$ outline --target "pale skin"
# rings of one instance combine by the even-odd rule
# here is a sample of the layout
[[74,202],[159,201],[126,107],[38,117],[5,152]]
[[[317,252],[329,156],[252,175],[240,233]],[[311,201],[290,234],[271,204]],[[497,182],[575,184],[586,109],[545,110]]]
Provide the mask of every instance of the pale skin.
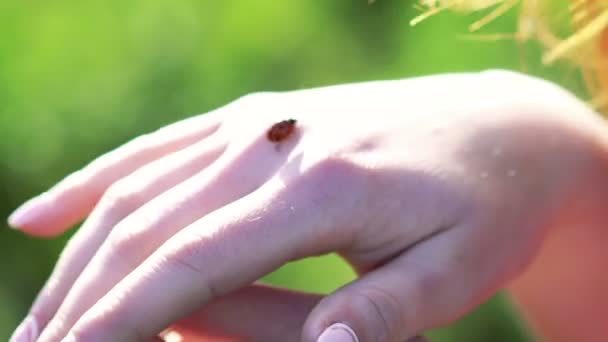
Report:
[[[493,71],[476,74],[457,74],[248,96],[213,112],[186,120],[139,138],[104,155],[23,206],[8,221],[29,235],[53,237],[85,218],[85,222],[66,247],[48,281],[30,310],[27,329],[22,326],[14,341],[28,333],[39,335],[38,342],[150,341],[170,326],[189,340],[232,341],[348,341],[342,332],[321,334],[335,322],[348,326],[360,341],[402,342],[459,318],[517,276],[534,257],[546,234],[577,219],[598,227],[608,221],[595,204],[608,198],[605,178],[608,173],[608,128],[600,117],[568,92],[547,82],[513,73]],[[336,251],[359,272],[360,278],[326,297],[252,285],[256,280],[289,261]],[[266,132],[274,123],[291,118],[297,119],[295,133],[277,145],[266,138]]]

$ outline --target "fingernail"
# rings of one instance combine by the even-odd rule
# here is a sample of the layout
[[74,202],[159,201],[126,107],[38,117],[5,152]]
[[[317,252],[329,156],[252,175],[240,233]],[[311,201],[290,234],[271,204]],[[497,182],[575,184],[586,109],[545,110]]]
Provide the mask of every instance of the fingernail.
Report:
[[41,204],[44,200],[44,196],[38,196],[29,200],[22,205],[18,208],[9,216],[8,220],[9,226],[15,229],[18,229],[27,225],[38,216],[40,215],[41,211]]
[[334,323],[323,331],[323,333],[318,337],[317,342],[359,342],[358,338],[354,330],[345,324],[341,323]]
[[39,331],[38,324],[36,320],[33,316],[28,316],[17,328],[11,337],[9,342],[35,342],[38,337]]

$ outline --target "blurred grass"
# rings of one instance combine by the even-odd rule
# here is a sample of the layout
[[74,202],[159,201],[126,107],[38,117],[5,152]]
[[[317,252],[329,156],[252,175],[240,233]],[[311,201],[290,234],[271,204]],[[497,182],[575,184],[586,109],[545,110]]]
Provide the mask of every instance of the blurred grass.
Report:
[[[546,69],[537,64],[539,49],[533,44],[526,44],[524,58],[514,42],[466,40],[459,37],[474,18],[444,13],[411,29],[407,22],[417,14],[411,7],[412,2],[380,0],[369,6],[366,1],[328,1],[320,0],[279,2],[270,0],[213,2],[156,0],[152,1],[84,0],[3,0],[0,4],[0,136],[0,214],[6,217],[10,211],[27,198],[44,190],[68,173],[81,167],[88,161],[138,135],[190,115],[207,111],[250,92],[270,90],[287,90],[339,83],[495,68],[520,69],[567,84],[575,91],[581,91],[577,75],[561,68]],[[67,236],[48,241],[31,239],[7,228],[0,230],[0,340],[7,340],[51,270]],[[525,341],[529,338],[504,296],[498,296],[453,326],[431,333],[438,341]],[[313,291],[328,292],[353,278],[352,272],[335,257],[331,256],[290,264],[266,278],[272,283]],[[515,17],[512,13],[492,24],[489,31],[510,32],[515,29]]]

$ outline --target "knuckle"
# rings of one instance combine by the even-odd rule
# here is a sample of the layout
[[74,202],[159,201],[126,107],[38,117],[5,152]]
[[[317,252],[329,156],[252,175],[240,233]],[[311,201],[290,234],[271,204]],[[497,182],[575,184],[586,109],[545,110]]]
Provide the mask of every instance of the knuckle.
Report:
[[361,171],[361,168],[353,162],[339,155],[329,155],[321,157],[307,172],[308,177],[317,182],[324,184],[339,184],[352,181],[358,176]]
[[[368,171],[347,158],[336,155],[325,155],[310,162],[304,169],[288,180],[290,184],[289,189],[286,193],[293,194],[297,193],[299,198],[305,203],[302,207],[317,215],[321,215],[326,218],[322,224],[317,225],[315,230],[308,235],[309,239],[302,241],[302,245],[313,250],[323,249],[330,245],[335,247],[339,245],[343,247],[352,243],[354,236],[367,222],[357,219],[352,215],[344,215],[345,212],[360,212],[368,209],[371,196],[370,180]],[[318,244],[319,241],[325,241],[328,245]],[[337,229],[340,227],[350,227],[347,229]]]
[[374,286],[366,289],[358,295],[366,311],[370,313],[374,318],[375,326],[380,327],[379,331],[374,333],[385,334],[379,336],[381,341],[389,341],[401,335],[401,331],[409,322],[405,315],[403,306],[395,295],[380,287]]
[[419,270],[415,276],[408,277],[407,284],[408,290],[411,295],[412,300],[415,300],[415,303],[421,306],[425,303],[437,297],[442,286],[445,282],[445,277],[441,271],[434,271],[427,269]]
[[88,326],[84,326],[82,327],[74,328],[70,331],[70,335],[74,336],[75,337],[77,341],[85,341],[90,342],[97,341],[99,340],[99,336],[98,329],[92,328]]
[[175,269],[182,270],[194,276],[199,287],[198,293],[201,293],[203,297],[210,298],[216,298],[222,294],[219,287],[215,286],[212,276],[212,269],[205,267],[210,259],[210,255],[216,256],[221,255],[222,250],[205,238],[189,234],[187,238],[181,237],[177,240],[172,241],[169,245],[170,251],[167,253],[164,261],[168,269]]
[[98,301],[75,321],[77,322],[71,326],[70,332],[76,336],[78,341],[96,342],[100,341],[144,341],[147,336],[138,318],[137,313],[132,306],[124,304],[128,298],[128,293],[123,293],[105,296]]
[[77,188],[81,188],[85,186],[89,183],[93,173],[95,172],[91,171],[92,167],[88,166],[83,169],[75,171],[68,175],[60,182],[51,189],[52,192],[58,192],[65,191],[71,189]]
[[142,246],[141,239],[132,231],[118,227],[113,230],[108,237],[107,242],[110,253],[110,263],[119,262],[119,263],[132,266],[133,268],[137,266],[139,261],[137,257],[140,254],[135,251],[140,251]]
[[[471,302],[463,295],[466,293],[473,293],[461,284],[457,283],[457,280],[448,278],[446,273],[438,270],[424,270],[411,277],[408,277],[407,281],[404,285],[408,294],[408,306],[411,312],[416,312],[420,315],[416,317],[404,317],[407,321],[416,320],[417,326],[429,326],[435,324],[448,324]],[[447,287],[446,284],[452,284]]]
[[101,201],[103,207],[104,207],[106,214],[112,217],[117,217],[122,218],[126,216],[137,209],[141,206],[142,200],[133,186],[127,184],[123,181],[119,181],[113,185],[105,192]]
[[34,316],[45,322],[51,320],[54,316],[59,317],[55,311],[61,304],[62,297],[58,295],[66,292],[66,288],[73,280],[66,277],[64,273],[66,273],[55,270],[37,296],[35,301],[30,310],[30,313]]
[[49,338],[59,338],[63,334],[65,334],[65,330],[70,322],[66,316],[65,311],[59,310],[46,324],[42,333],[41,337],[49,339]]
[[[370,172],[354,162],[341,156],[330,155],[322,157],[318,160],[308,169],[303,173],[301,179],[305,186],[314,190],[311,195],[315,201],[325,205],[339,203],[348,206],[357,204],[349,201],[360,201],[368,197],[365,192],[368,188],[367,184],[370,179]],[[342,195],[347,192],[352,195],[346,198]]]
[[[74,335],[77,341],[96,342],[115,340],[144,341],[144,337],[134,327],[128,326],[131,324],[121,316],[114,314],[111,311],[107,310],[103,312],[87,312],[70,331],[70,334]],[[107,336],[119,334],[121,336]]]
[[202,268],[198,260],[200,261],[204,242],[196,239],[187,239],[189,240],[182,239],[182,240],[178,247],[176,243],[167,257],[167,262],[180,267],[182,266],[196,273],[201,274],[203,273]]
[[108,166],[114,164],[122,158],[134,152],[144,150],[149,147],[154,140],[154,133],[145,133],[130,140],[116,150],[107,152],[93,160],[83,169],[87,177],[98,175],[100,171],[106,170]]

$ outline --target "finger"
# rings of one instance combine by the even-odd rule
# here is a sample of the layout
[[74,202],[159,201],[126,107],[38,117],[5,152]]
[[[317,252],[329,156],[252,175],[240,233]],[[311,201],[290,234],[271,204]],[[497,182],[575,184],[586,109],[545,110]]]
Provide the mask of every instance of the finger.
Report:
[[[302,327],[306,318],[315,305],[322,299],[322,295],[287,290],[264,285],[252,285],[216,299],[172,326],[162,335],[182,342],[199,341],[300,341]],[[407,342],[421,342],[425,341],[422,337],[418,336]]]
[[214,164],[202,172],[159,196],[139,209],[115,226],[111,234],[63,300],[59,309],[42,333],[38,341],[53,341],[65,335],[72,324],[101,297],[142,262],[165,241],[178,231],[206,214],[231,202],[255,190],[269,178],[283,164],[291,146],[296,143],[295,139],[279,152],[261,135],[247,150],[232,154],[228,152]]
[[353,224],[343,213],[361,209],[362,203],[355,197],[361,194],[355,192],[353,197],[339,201],[330,195],[333,191],[326,192],[327,182],[335,186],[349,188],[354,184],[345,181],[350,178],[333,165],[328,165],[335,169],[328,173],[326,168],[320,168],[291,182],[287,191],[282,179],[275,178],[253,193],[209,214],[178,233],[168,241],[86,312],[72,328],[72,336],[77,341],[138,341],[157,334],[172,323],[213,299],[249,284],[288,261],[308,255],[326,252],[351,239],[347,229],[340,230],[340,234],[335,233],[332,227],[349,227]]
[[216,115],[208,117],[204,115],[191,118],[163,128],[153,133],[141,136],[127,143],[121,147],[98,158],[81,170],[74,173],[60,182],[48,191],[26,202],[9,217],[9,224],[20,229],[29,234],[40,236],[51,236],[61,233],[88,215],[109,186],[144,165],[167,154],[181,149],[208,136],[218,129],[220,122]]
[[216,340],[245,341],[299,341],[302,326],[310,311],[322,297],[321,295],[298,292],[262,285],[252,285],[212,301],[184,319],[175,324],[168,330],[171,334],[181,336],[182,341],[212,341]]
[[79,275],[115,225],[150,199],[155,197],[198,172],[204,169],[218,158],[224,150],[227,143],[225,137],[217,134],[172,154],[161,158],[137,170],[111,187],[89,218],[67,245],[47,283],[38,296],[30,311],[30,318],[26,319],[26,324],[34,319],[37,327],[43,328],[52,317]]
[[[452,228],[416,245],[387,264],[365,275],[357,281],[349,284],[323,299],[312,311],[303,328],[303,341],[309,342],[352,341],[374,341],[383,342],[402,341],[412,338],[426,330],[448,323],[469,309],[472,305],[481,300],[479,293],[488,294],[488,288],[479,289],[488,285],[488,281],[477,283],[481,278],[462,271],[471,268],[463,267],[462,263],[472,265],[481,263],[474,253],[461,248],[465,246],[464,235],[456,228]],[[474,272],[485,273],[484,268],[474,268]],[[481,277],[485,281],[486,274]]]

